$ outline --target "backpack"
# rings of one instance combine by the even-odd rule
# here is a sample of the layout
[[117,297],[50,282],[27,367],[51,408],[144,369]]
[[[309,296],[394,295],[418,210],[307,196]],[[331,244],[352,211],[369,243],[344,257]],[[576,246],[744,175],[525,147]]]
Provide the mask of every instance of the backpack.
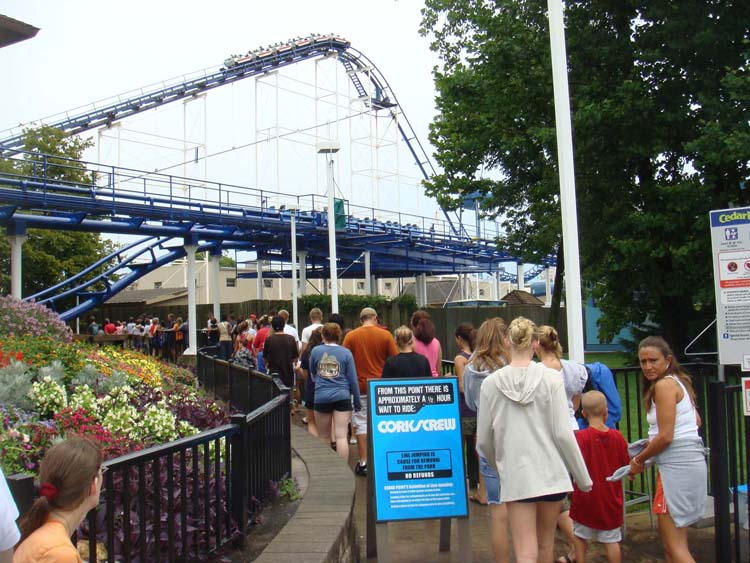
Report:
[[[592,390],[596,390],[602,392],[607,400],[608,414],[606,425],[611,428],[616,429],[622,413],[622,406],[620,396],[614,378],[612,371],[604,364],[598,362],[590,364],[585,364],[589,376],[587,382],[584,386],[583,393]],[[579,407],[576,415],[581,429],[587,428],[588,424]]]

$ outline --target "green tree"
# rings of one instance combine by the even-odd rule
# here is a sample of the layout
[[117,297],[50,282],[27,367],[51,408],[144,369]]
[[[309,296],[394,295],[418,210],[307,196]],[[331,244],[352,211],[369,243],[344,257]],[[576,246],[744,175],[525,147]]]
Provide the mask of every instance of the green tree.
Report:
[[[219,260],[220,267],[236,267],[237,265],[236,261],[231,257],[226,254],[222,254]],[[205,253],[199,251],[196,255],[196,261],[200,261],[205,260]]]
[[[566,2],[566,32],[574,141],[582,274],[604,315],[599,332],[607,339],[629,324],[656,323],[676,347],[714,314],[708,217],[709,209],[748,203],[748,190],[740,190],[740,183],[750,176],[748,45],[750,18],[750,3],[658,0],[619,2],[576,0]],[[561,249],[559,189],[548,26],[545,0],[496,0],[493,4],[478,0],[426,0],[421,32],[432,35],[432,46],[443,62],[435,71],[437,115],[429,133],[443,172],[425,184],[427,191],[447,207],[457,207],[465,195],[479,189],[485,214],[500,217],[507,234],[500,243],[530,262]]]
[[[22,290],[24,296],[29,296],[60,282],[77,273],[112,252],[114,248],[111,242],[104,240],[96,233],[35,229],[29,229],[23,248],[23,273]],[[91,144],[91,140],[83,140],[76,137],[66,137],[62,131],[47,126],[26,130],[25,151],[53,155],[48,160],[47,178],[68,182],[91,183],[92,178],[82,163],[78,162],[84,152]],[[0,158],[0,170],[6,173],[10,172],[27,175],[39,170],[38,161],[34,154],[26,154],[21,158]],[[10,249],[7,237],[0,235],[0,294],[10,293]]]

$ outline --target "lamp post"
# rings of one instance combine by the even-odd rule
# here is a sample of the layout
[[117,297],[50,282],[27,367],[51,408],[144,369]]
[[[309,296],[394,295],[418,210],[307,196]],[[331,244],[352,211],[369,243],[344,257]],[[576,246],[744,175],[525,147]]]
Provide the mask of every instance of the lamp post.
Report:
[[563,244],[565,260],[565,306],[567,319],[568,341],[568,348],[570,359],[579,362],[584,362],[584,347],[580,269],[573,150],[569,96],[562,0],[548,0],[551,52],[559,169],[561,191],[560,196],[562,219]]
[[318,145],[318,154],[332,155],[326,157],[327,163],[327,175],[328,225],[329,251],[329,262],[331,289],[331,313],[339,313],[338,300],[337,265],[335,227],[335,213],[334,209],[335,199],[335,191],[333,169],[334,164],[333,155],[340,150],[338,142],[329,142]]
[[292,323],[298,330],[298,298],[297,275],[297,252],[296,229],[296,215],[300,207],[295,204],[286,205],[286,209],[290,212],[291,248],[291,266],[292,293],[293,309]]

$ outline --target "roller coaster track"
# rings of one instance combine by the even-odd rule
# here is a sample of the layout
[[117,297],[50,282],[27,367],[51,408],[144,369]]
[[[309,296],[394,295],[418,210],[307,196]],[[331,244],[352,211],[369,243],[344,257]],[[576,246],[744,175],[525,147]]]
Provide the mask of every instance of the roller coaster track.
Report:
[[[387,110],[395,120],[398,101],[394,92],[383,75],[369,58],[351,46],[348,40],[333,35],[323,36],[313,36],[263,50],[258,50],[245,56],[229,57],[222,68],[122,100],[117,101],[73,115],[67,115],[46,124],[73,135],[104,126],[108,126],[119,120],[247,78],[257,76],[285,66],[320,57],[335,55],[346,71],[361,100],[375,110]],[[397,120],[398,129],[425,180],[435,174],[435,169],[402,108],[401,119]],[[11,154],[24,147],[24,134],[19,132],[0,141],[0,153]],[[443,209],[444,215],[455,234],[459,233],[460,221]],[[374,90],[374,95],[370,96],[360,76],[366,74]]]
[[[15,157],[0,168],[0,225],[13,228],[14,232],[37,228],[144,235],[150,237],[108,256],[72,278],[32,297],[52,306],[63,298],[76,295],[84,301],[60,315],[65,319],[75,318],[103,302],[148,272],[185,255],[183,244],[198,244],[201,250],[238,249],[256,252],[259,260],[291,263],[290,227],[293,216],[296,223],[300,249],[308,252],[308,277],[329,277],[326,198],[315,194],[306,195],[274,194],[273,200],[296,206],[295,214],[284,208],[266,207],[263,203],[271,193],[259,190],[72,160],[35,153],[21,153],[22,159]],[[395,212],[391,216],[394,220],[375,219],[389,212],[348,205],[344,227],[337,235],[340,276],[364,277],[363,252],[370,252],[372,274],[381,277],[401,277],[419,274],[482,273],[496,270],[498,263],[515,259],[497,248],[493,240],[482,240],[454,233],[447,222]],[[87,181],[64,181],[67,169],[87,171]],[[180,246],[169,248],[164,245],[171,238]],[[199,185],[203,198],[195,197],[194,188]]]

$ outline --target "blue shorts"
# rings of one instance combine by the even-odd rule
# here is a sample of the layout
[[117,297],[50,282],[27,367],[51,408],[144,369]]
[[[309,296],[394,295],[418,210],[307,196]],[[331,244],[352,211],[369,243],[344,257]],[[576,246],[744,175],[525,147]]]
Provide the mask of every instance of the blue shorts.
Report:
[[500,504],[500,486],[498,474],[494,466],[489,464],[485,458],[479,453],[480,471],[484,480],[487,496],[487,504]]

